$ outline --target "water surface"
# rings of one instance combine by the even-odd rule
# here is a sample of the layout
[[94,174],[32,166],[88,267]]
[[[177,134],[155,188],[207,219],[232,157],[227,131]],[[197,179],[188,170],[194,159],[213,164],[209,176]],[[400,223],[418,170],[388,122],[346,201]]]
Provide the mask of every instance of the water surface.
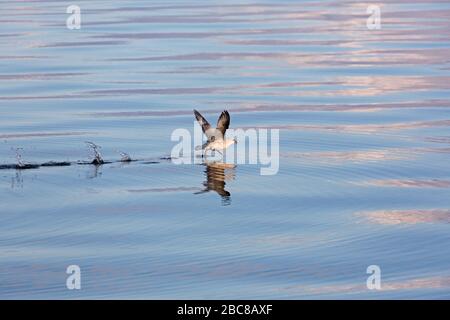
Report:
[[[76,1],[83,13],[81,30],[66,29],[68,1],[21,1],[2,3],[0,23],[0,165],[16,164],[16,148],[26,163],[39,164],[51,161],[67,161],[74,165],[23,170],[0,170],[0,299],[91,298],[319,298],[416,298],[450,298],[450,4],[446,1],[380,1],[382,29],[367,30],[367,3],[356,1],[188,1]],[[176,128],[194,129],[193,107],[201,111],[213,122],[224,108],[230,111],[232,128],[280,128],[280,169],[277,175],[261,176],[259,165],[222,166],[215,164],[174,165],[168,157],[174,144],[169,137]],[[92,159],[84,141],[92,141],[102,146],[103,158],[114,162],[98,166],[74,164]],[[366,289],[366,267],[377,264],[382,270],[382,291]],[[82,290],[67,290],[65,269],[72,264],[81,266]],[[120,150],[141,161],[120,164]]]

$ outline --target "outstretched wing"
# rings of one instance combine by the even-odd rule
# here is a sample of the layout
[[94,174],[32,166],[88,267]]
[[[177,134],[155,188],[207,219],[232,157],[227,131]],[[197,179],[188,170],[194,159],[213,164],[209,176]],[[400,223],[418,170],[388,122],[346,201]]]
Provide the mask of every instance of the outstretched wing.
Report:
[[207,132],[211,127],[211,126],[207,120],[196,110],[194,108],[194,114],[197,121],[202,128],[203,133],[204,133],[208,136]]
[[230,116],[227,110],[226,110],[222,112],[218,120],[217,124],[217,128],[223,135],[224,137],[226,131],[229,127],[230,123]]

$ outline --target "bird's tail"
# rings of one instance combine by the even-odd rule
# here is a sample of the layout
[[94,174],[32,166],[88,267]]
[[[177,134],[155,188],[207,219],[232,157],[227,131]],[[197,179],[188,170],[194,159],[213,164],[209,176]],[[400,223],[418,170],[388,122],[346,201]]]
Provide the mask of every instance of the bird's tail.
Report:
[[200,146],[200,145],[195,147],[196,152],[197,151],[205,149],[208,144],[208,142],[204,143],[204,144]]

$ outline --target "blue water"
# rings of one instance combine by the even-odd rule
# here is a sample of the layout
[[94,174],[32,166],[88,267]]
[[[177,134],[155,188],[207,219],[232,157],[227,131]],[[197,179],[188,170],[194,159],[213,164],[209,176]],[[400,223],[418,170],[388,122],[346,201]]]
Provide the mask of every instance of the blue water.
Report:
[[[450,4],[446,1],[377,1],[381,9],[381,30],[367,29],[367,4],[356,1],[180,1],[23,1],[0,3],[0,165],[16,164],[16,150],[25,163],[41,164],[50,161],[69,161],[72,166],[0,171],[0,299],[192,298],[375,299],[450,299]],[[194,129],[194,107],[213,122],[224,108],[231,112],[231,128],[280,128],[280,166],[277,175],[261,176],[259,165],[239,164],[235,168],[201,164],[174,165],[168,158],[175,143],[169,137],[176,128]],[[90,161],[92,156],[84,141],[92,141],[101,146],[104,159],[114,162],[100,166],[75,164],[79,161]],[[81,30],[66,29],[66,8],[73,3],[81,7]],[[68,290],[66,267],[77,264],[81,270],[81,290]],[[381,290],[368,290],[366,268],[377,264],[381,270]],[[119,151],[127,153],[138,162],[120,163]]]

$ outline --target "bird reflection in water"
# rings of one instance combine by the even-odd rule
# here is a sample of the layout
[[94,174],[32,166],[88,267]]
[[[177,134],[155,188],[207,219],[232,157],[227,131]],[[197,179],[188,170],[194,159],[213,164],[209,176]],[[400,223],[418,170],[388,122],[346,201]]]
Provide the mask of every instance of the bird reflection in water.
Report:
[[204,164],[206,167],[205,171],[206,179],[203,183],[205,189],[194,194],[200,194],[205,193],[210,191],[214,191],[218,193],[222,199],[222,205],[226,206],[231,204],[231,194],[225,189],[226,181],[234,180],[235,174],[235,165],[219,162],[212,162],[206,161]]

